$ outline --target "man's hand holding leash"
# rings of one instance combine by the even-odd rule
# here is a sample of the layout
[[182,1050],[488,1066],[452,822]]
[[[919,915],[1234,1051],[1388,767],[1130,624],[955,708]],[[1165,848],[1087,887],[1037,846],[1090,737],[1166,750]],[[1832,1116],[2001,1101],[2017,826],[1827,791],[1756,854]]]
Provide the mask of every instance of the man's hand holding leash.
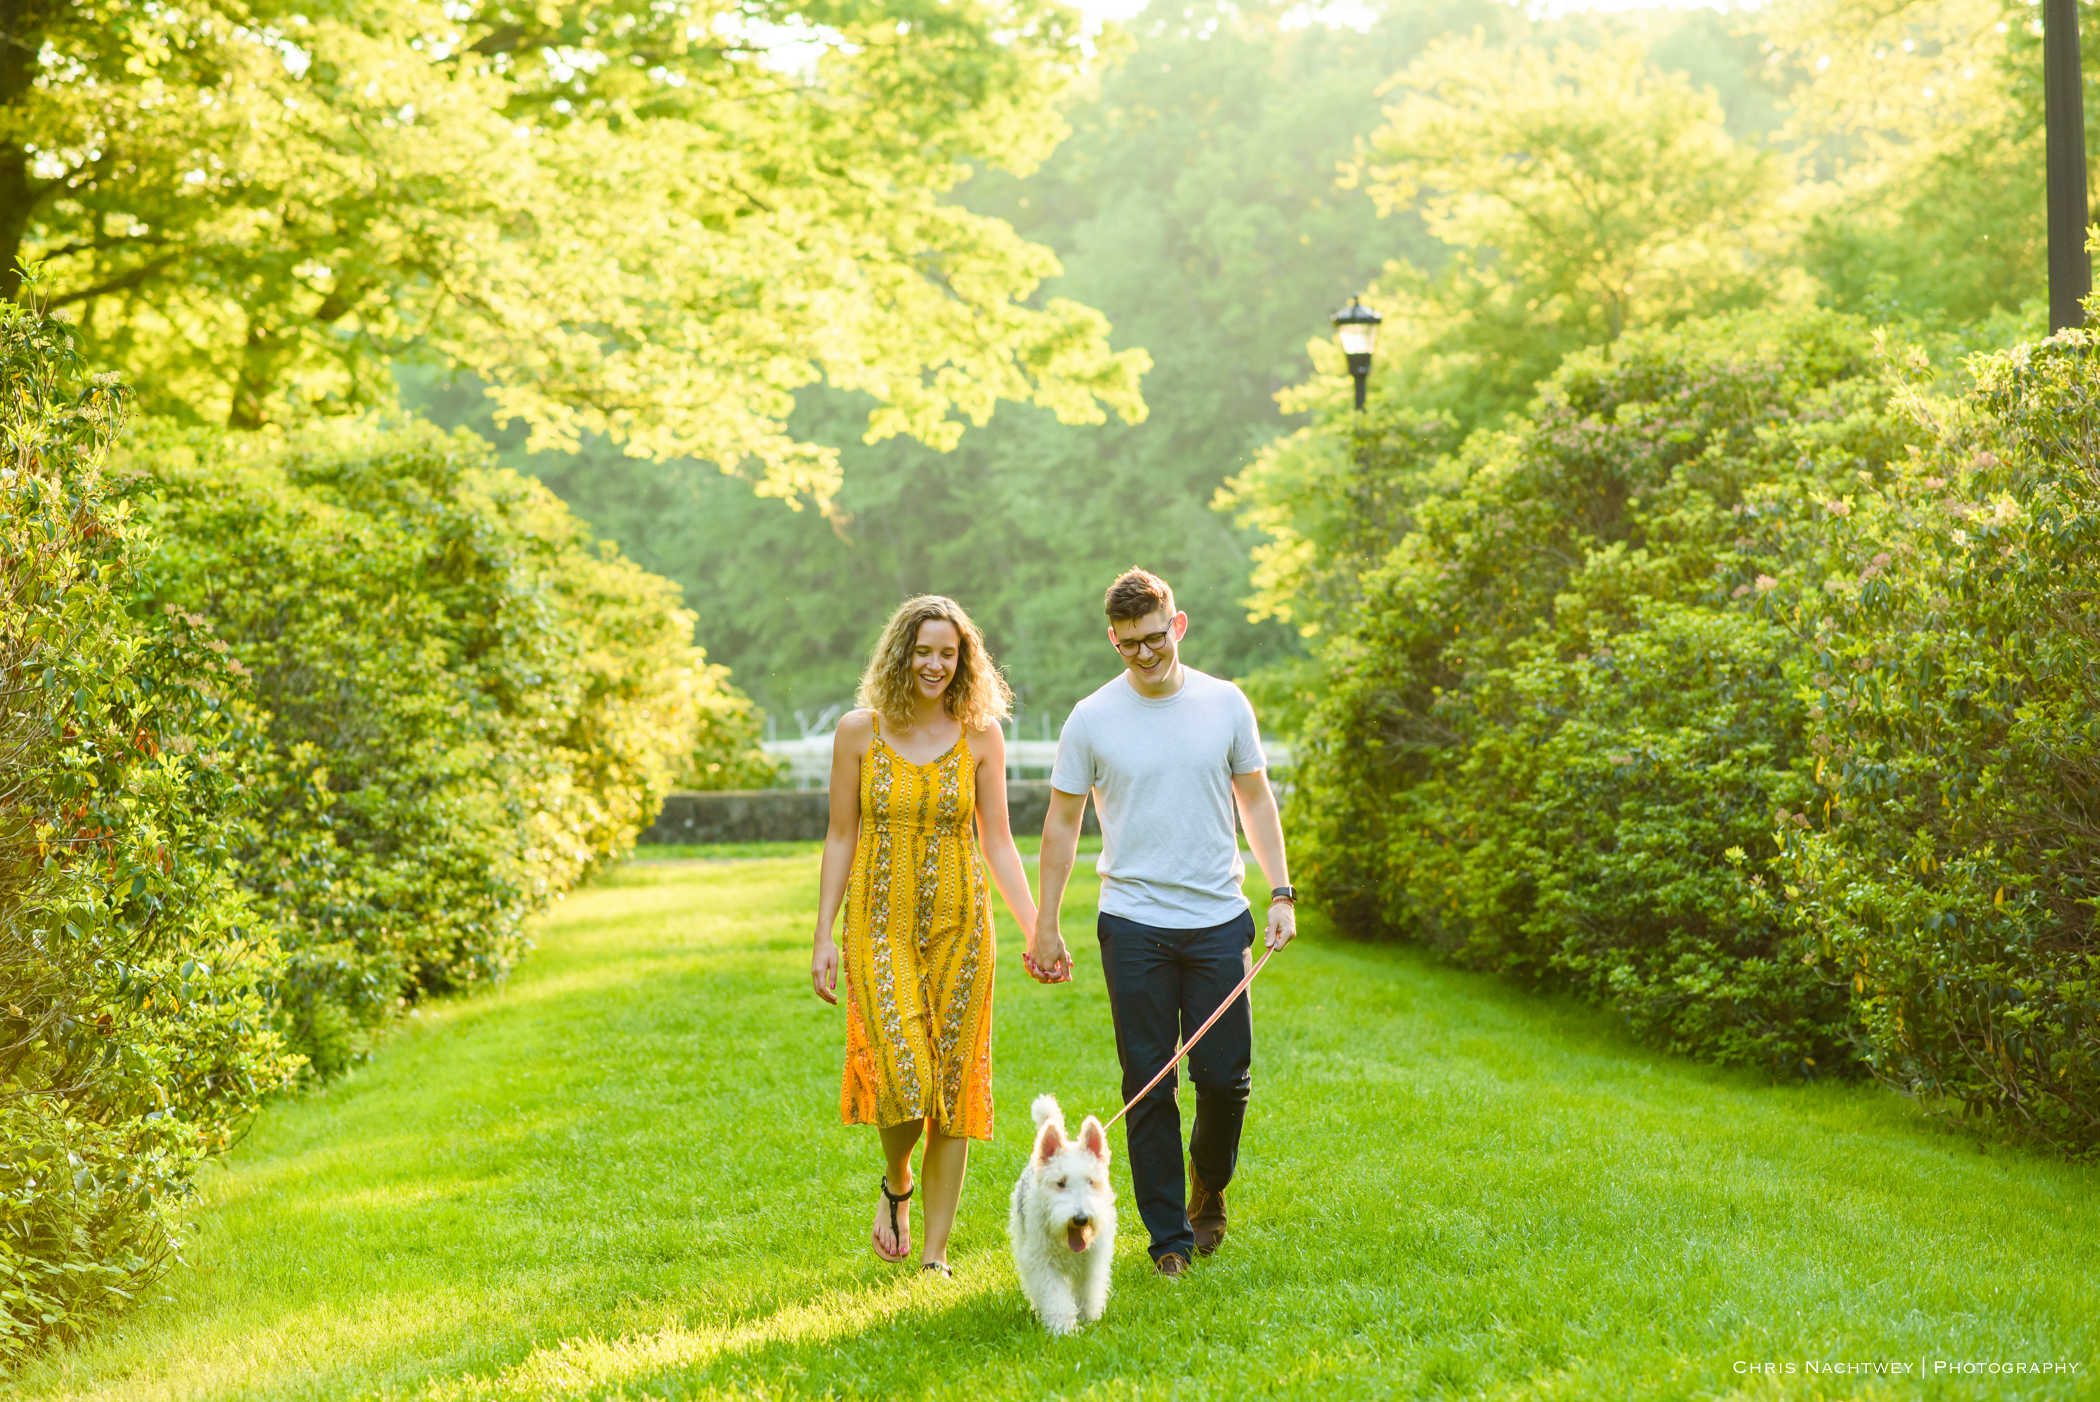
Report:
[[1246,834],[1248,845],[1271,888],[1270,901],[1265,921],[1265,948],[1279,951],[1296,936],[1296,889],[1290,885],[1279,809],[1265,770],[1233,775],[1232,786],[1242,831]]
[[1294,887],[1283,886],[1272,892],[1266,920],[1265,946],[1271,950],[1279,950],[1289,943],[1296,935],[1295,910],[1296,897]]

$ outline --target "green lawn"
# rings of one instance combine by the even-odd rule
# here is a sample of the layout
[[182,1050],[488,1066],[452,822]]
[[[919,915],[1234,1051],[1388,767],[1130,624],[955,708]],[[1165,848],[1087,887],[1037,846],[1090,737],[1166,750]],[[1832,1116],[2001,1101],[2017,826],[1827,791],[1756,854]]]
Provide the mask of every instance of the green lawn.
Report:
[[[1632,1048],[1604,1018],[1445,969],[1416,954],[1307,935],[1258,983],[1256,1086],[1228,1246],[1178,1288],[1151,1279],[1127,1184],[1115,1293],[1103,1324],[1054,1342],[1026,1314],[1004,1250],[1004,1201],[1027,1144],[1029,1098],[1052,1089],[1072,1112],[1116,1107],[1113,1054],[1092,940],[1080,939],[1075,984],[1047,990],[1021,977],[1013,932],[1003,936],[996,1056],[1000,1134],[972,1164],[950,1284],[899,1273],[866,1245],[879,1164],[871,1132],[835,1122],[842,1019],[805,990],[815,856],[630,864],[570,898],[539,926],[539,949],[505,989],[428,1008],[369,1066],[323,1094],[273,1108],[205,1187],[187,1260],[157,1298],[83,1348],[39,1362],[18,1384],[27,1395],[111,1398],[643,1396],[1236,1397],[2100,1397],[2096,1172],[1975,1145],[1867,1087],[1771,1087]],[[2078,1373],[1932,1374],[1937,1362],[1970,1366],[2077,1365]],[[1908,1365],[1903,1379],[1808,1372],[1817,1365]],[[1068,925],[1086,933],[1094,890],[1082,865]]]

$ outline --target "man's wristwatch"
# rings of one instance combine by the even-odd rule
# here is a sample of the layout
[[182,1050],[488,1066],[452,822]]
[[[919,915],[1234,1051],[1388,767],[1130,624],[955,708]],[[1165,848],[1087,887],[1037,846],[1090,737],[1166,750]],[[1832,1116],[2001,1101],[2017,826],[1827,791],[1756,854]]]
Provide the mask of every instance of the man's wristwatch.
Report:
[[1270,893],[1270,904],[1285,903],[1295,906],[1296,900],[1296,892],[1294,886],[1286,884],[1273,888]]

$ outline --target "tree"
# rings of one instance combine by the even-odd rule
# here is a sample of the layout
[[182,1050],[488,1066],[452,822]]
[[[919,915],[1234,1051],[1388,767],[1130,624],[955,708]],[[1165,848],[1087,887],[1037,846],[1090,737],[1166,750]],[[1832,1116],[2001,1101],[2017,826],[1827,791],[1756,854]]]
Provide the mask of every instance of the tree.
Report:
[[672,586],[598,543],[541,484],[490,467],[485,443],[418,424],[404,430],[322,430],[270,436],[156,426],[119,462],[153,484],[142,514],[160,540],[147,581],[155,599],[195,609],[252,672],[257,715],[246,745],[255,822],[231,853],[241,882],[280,931],[287,956],[275,982],[280,1021],[319,1074],[334,1074],[409,1000],[502,976],[528,944],[526,918],[633,843],[677,780],[708,777],[707,764],[746,769],[744,701],[691,644],[693,620]]
[[0,264],[40,259],[51,304],[76,307],[92,352],[154,387],[145,408],[250,427],[387,400],[392,362],[417,357],[475,371],[543,446],[601,433],[639,455],[693,454],[730,470],[751,461],[765,491],[826,501],[837,486],[837,450],[798,441],[784,428],[796,389],[820,379],[873,397],[867,437],[909,434],[943,447],[1002,400],[1032,400],[1068,423],[1141,416],[1142,351],[1110,354],[1102,317],[1068,300],[1028,301],[1058,266],[1050,252],[943,199],[977,164],[1031,170],[1063,134],[1054,106],[1084,62],[1077,15],[1054,0],[876,0],[509,3],[419,0],[386,6],[209,0],[181,9],[133,0],[18,0],[0,70]]
[[[1469,436],[1446,478],[1425,485],[1406,535],[1360,580],[1357,606],[1320,637],[1325,674],[1295,755],[1295,862],[1342,930],[1418,940],[1473,965],[1572,988],[1617,1007],[1634,1029],[1685,1053],[1806,1073],[1845,1061],[1847,989],[1802,964],[1803,942],[1775,901],[1774,812],[1800,808],[1813,790],[1802,685],[1812,666],[1800,639],[1762,601],[1820,563],[1816,504],[1880,479],[1914,425],[1891,407],[1866,326],[1825,310],[1732,314],[1639,333],[1570,357],[1539,389],[1525,418]],[[1405,469],[1406,441],[1367,451]],[[1314,577],[1331,545],[1314,540]]]
[[1730,136],[1719,101],[1678,74],[1656,71],[1638,39],[1607,36],[1591,47],[1572,43],[1493,45],[1479,33],[1438,42],[1386,87],[1398,96],[1350,169],[1384,214],[1413,209],[1456,255],[1440,274],[1396,264],[1382,289],[1389,304],[1387,363],[1397,363],[1413,404],[1454,409],[1468,422],[1492,422],[1527,398],[1532,385],[1575,348],[1614,341],[1628,329],[1767,299],[1787,253],[1786,168],[1776,154]]
[[[1879,0],[1870,4],[1793,0],[1764,13],[1774,59],[1804,74],[1784,136],[1813,161],[1824,183],[1805,240],[1805,262],[1837,304],[1883,317],[1958,325],[1996,318],[2012,324],[1979,339],[2003,345],[2016,330],[2046,330],[2046,269],[2044,109],[2038,10],[2016,0]],[[2100,63],[2100,24],[2081,25],[2087,73]],[[2100,155],[2100,108],[2088,103],[2088,152]]]
[[[1164,572],[1197,621],[1188,652],[1194,666],[1238,676],[1293,649],[1289,631],[1243,618],[1249,534],[1207,509],[1218,484],[1282,426],[1272,395],[1305,375],[1305,334],[1397,252],[1432,261],[1440,250],[1410,219],[1379,220],[1363,194],[1335,191],[1334,170],[1377,116],[1376,85],[1446,27],[1492,19],[1497,4],[1408,4],[1363,33],[1339,25],[1287,25],[1288,6],[1203,4],[1155,7],[1130,23],[1131,49],[1094,92],[1066,108],[1073,135],[1030,177],[990,172],[961,189],[971,208],[1058,250],[1065,274],[1051,288],[1108,313],[1121,343],[1149,347],[1148,420],[1071,429],[1037,408],[1009,411],[946,455],[909,440],[858,443],[866,403],[831,391],[805,390],[797,436],[840,446],[845,473],[839,526],[752,496],[702,464],[627,461],[596,441],[579,454],[506,458],[541,475],[598,530],[644,564],[678,580],[701,614],[700,640],[783,725],[849,699],[860,663],[887,613],[903,595],[929,589],[955,595],[974,611],[1022,696],[1024,730],[1032,736],[1119,666],[1100,640],[1100,589],[1134,561]],[[443,422],[475,422],[477,391],[411,390]]]
[[[1308,639],[1349,623],[1367,577],[1414,526],[1413,506],[1454,472],[1449,461],[1468,429],[1498,426],[1570,352],[1616,341],[1629,329],[1800,289],[1779,273],[1785,245],[1785,168],[1767,149],[1730,135],[1720,102],[1679,73],[1657,71],[1642,40],[1614,31],[1546,45],[1544,29],[1491,43],[1485,32],[1437,41],[1383,90],[1400,94],[1351,163],[1344,182],[1368,190],[1382,215],[1419,218],[1454,254],[1441,270],[1395,261],[1373,298],[1388,307],[1376,395],[1365,413],[1352,410],[1338,348],[1324,340],[1311,344],[1317,375],[1279,395],[1287,410],[1314,411],[1312,424],[1268,444],[1217,493],[1216,506],[1268,537],[1255,547],[1250,616],[1285,621]],[[1298,717],[1322,689],[1318,660],[1278,668],[1262,680],[1270,701]],[[1711,54],[1711,33],[1672,45],[1682,58]]]

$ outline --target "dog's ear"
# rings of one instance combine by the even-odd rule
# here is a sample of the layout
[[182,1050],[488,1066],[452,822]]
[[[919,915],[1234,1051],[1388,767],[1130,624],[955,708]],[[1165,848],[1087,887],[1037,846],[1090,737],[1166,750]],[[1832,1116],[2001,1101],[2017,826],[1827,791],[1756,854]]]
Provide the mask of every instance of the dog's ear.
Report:
[[1065,1138],[1061,1121],[1055,1118],[1049,1118],[1040,1126],[1033,1155],[1035,1164],[1046,1164],[1058,1154],[1064,1146]]
[[1105,1165],[1109,1159],[1109,1150],[1104,1128],[1096,1117],[1089,1115],[1083,1123],[1079,1137],[1079,1141],[1083,1149]]

